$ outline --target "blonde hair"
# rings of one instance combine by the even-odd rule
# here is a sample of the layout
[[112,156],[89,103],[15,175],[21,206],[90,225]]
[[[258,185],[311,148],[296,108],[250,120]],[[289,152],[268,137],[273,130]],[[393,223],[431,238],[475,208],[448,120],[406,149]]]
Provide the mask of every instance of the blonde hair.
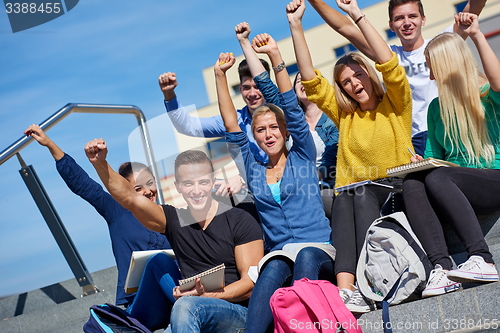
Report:
[[[445,137],[452,145],[452,150],[458,149],[469,165],[474,166],[481,165],[481,158],[490,166],[495,156],[495,151],[487,127],[484,108],[481,102],[480,86],[479,81],[480,76],[477,64],[471,51],[462,38],[454,33],[443,33],[430,40],[424,52],[429,63],[437,84],[439,96],[440,115],[444,125]],[[463,147],[465,151],[461,151],[460,147]]]
[[337,101],[340,110],[347,112],[354,112],[360,104],[349,95],[342,86],[340,82],[340,75],[348,65],[357,64],[365,70],[370,78],[373,87],[373,91],[379,100],[383,97],[384,91],[380,80],[375,70],[364,57],[356,53],[351,52],[341,57],[336,63],[334,69],[334,88]]
[[278,124],[282,125],[286,130],[286,121],[284,113],[282,109],[275,105],[271,103],[267,103],[257,108],[254,112],[252,116],[252,122],[251,127],[253,133],[255,127],[254,120],[258,117],[270,112],[274,114],[278,123]]

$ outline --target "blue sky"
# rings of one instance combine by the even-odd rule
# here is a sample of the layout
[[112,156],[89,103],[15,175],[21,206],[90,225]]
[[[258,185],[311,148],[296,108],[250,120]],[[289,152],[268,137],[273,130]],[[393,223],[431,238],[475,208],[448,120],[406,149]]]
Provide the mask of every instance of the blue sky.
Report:
[[[152,132],[156,155],[166,156],[175,154],[173,130],[166,117],[156,78],[163,72],[176,71],[180,83],[176,94],[187,104],[206,105],[208,101],[201,70],[212,65],[220,52],[232,51],[237,55],[241,53],[233,32],[234,26],[243,21],[249,22],[254,33],[268,32],[277,40],[290,36],[285,14],[286,1],[255,0],[247,3],[226,0],[214,2],[194,0],[187,1],[153,0],[144,1],[134,0],[119,1],[83,0],[73,10],[54,20],[23,32],[12,33],[6,12],[0,11],[0,152],[22,136],[24,129],[32,123],[40,123],[68,103],[132,104],[141,108],[148,120],[155,119],[155,128],[161,128],[157,136]],[[15,157],[0,166],[0,182],[4,190],[0,196],[0,297],[24,292],[69,279],[73,276],[47,226],[19,175],[20,165]],[[106,223],[91,206],[69,191],[56,172],[54,161],[46,149],[33,142],[20,153],[26,163],[34,167],[90,272],[100,270],[114,265]],[[136,120],[130,115],[104,115],[72,114],[46,133],[69,154],[96,180],[97,176],[83,152],[83,146],[91,139],[103,137],[111,148],[107,159],[114,168],[130,159],[128,137],[136,127]],[[324,23],[312,8],[308,8],[304,21],[305,29]],[[360,6],[364,7],[379,1],[373,0],[360,0]]]

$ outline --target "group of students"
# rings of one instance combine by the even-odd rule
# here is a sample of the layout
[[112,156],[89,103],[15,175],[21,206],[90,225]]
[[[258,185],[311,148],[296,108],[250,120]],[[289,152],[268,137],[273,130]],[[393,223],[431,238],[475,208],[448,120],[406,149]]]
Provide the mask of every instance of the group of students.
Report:
[[[247,332],[272,332],[273,319],[269,301],[274,291],[302,278],[329,280],[337,285],[348,309],[357,313],[369,312],[375,306],[356,289],[356,266],[368,227],[379,215],[382,206],[393,193],[402,193],[409,221],[434,267],[422,296],[426,297],[459,290],[463,281],[489,282],[498,280],[498,274],[476,216],[500,210],[500,197],[493,195],[500,187],[500,63],[478,26],[478,16],[486,0],[470,0],[465,12],[456,15],[454,27],[430,40],[424,40],[420,31],[426,20],[420,0],[389,0],[389,26],[400,39],[402,46],[388,46],[353,0],[337,0],[338,7],[349,15],[350,19],[320,0],[308,0],[325,21],[376,63],[375,68],[362,56],[356,53],[346,54],[337,61],[333,70],[333,85],[314,68],[302,27],[306,4],[304,0],[294,0],[285,6],[299,72],[292,85],[276,42],[269,34],[260,34],[250,40],[250,25],[244,21],[235,27],[236,36],[246,59],[239,67],[241,93],[246,105],[242,110],[234,109],[225,73],[236,64],[233,53],[221,53],[215,63],[214,70],[220,116],[196,119],[187,114],[175,95],[177,80],[175,73],[169,72],[158,77],[167,110],[177,131],[191,136],[224,137],[241,175],[220,187],[218,192],[236,193],[245,185],[252,194],[259,222],[243,210],[228,206],[213,199],[212,194],[216,181],[211,160],[201,151],[185,151],[175,160],[175,186],[187,204],[186,209],[157,205],[153,174],[144,164],[126,162],[117,173],[106,163],[107,147],[103,139],[91,140],[85,147],[86,154],[109,193],[96,183],[35,124],[24,132],[49,149],[55,159],[58,170],[70,189],[92,204],[108,223],[118,270],[117,303],[126,306],[128,312],[152,330],[166,327],[171,332],[235,332],[242,328]],[[163,253],[149,260],[137,294],[125,295],[123,287],[132,251],[164,248],[170,244],[175,251],[177,263]],[[225,288],[218,291],[206,291],[198,278],[194,290],[182,292],[177,286],[179,279],[220,264],[225,263]],[[409,174],[405,178],[387,177],[386,169],[418,160],[430,157],[455,162],[460,167],[438,168]],[[336,194],[327,219],[319,181],[333,176],[331,170],[335,170],[335,187],[367,179],[390,187],[367,185]],[[257,265],[265,252],[280,249],[288,243],[314,243],[299,252],[294,263],[278,256],[266,263],[254,284],[248,273],[249,268]],[[454,270],[447,248],[442,227],[443,222],[449,223],[465,246],[470,258]],[[469,36],[478,51],[486,75],[480,74],[471,51],[463,40]],[[276,80],[276,85],[270,80],[269,67],[256,53],[268,55]],[[404,70],[418,63],[425,64],[420,72]],[[325,246],[337,249],[335,259],[323,250]],[[414,158],[409,150],[418,152]]]

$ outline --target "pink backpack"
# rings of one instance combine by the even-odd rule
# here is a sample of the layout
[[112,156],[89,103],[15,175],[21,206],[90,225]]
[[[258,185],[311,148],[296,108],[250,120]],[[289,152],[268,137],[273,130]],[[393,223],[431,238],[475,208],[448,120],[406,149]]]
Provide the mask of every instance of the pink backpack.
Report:
[[270,300],[270,304],[274,319],[274,333],[311,333],[315,332],[328,333],[344,332],[353,333],[362,333],[362,329],[358,324],[356,319],[346,307],[339,295],[338,288],[334,285],[327,281],[319,280],[310,280],[304,278],[294,282],[293,286],[279,289],[275,291]]

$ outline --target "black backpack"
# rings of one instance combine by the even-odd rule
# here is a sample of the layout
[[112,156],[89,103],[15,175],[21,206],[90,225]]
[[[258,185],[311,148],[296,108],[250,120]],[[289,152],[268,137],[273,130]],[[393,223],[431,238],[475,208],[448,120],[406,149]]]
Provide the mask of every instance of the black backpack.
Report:
[[153,333],[136,319],[130,316],[130,314],[118,307],[114,305],[106,303],[107,304],[93,305],[90,309],[90,317],[83,327],[83,331],[86,333],[107,333],[111,332],[122,333],[127,333],[131,332],[136,333],[138,332],[143,333]]

